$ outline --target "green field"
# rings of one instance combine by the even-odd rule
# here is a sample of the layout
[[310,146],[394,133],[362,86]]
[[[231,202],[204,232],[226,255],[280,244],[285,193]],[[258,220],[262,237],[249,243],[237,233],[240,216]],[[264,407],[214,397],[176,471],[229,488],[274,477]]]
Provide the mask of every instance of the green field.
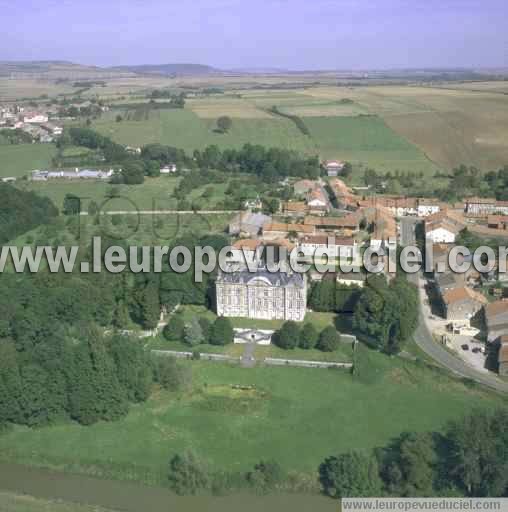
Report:
[[[155,482],[159,482],[165,472],[169,457],[190,447],[216,467],[245,470],[264,457],[275,458],[287,469],[313,473],[325,456],[354,448],[369,449],[383,445],[403,431],[440,430],[449,420],[459,417],[477,407],[491,408],[501,404],[501,399],[492,394],[469,388],[441,373],[412,363],[370,352],[363,348],[360,355],[363,361],[358,376],[352,376],[349,371],[259,367],[249,369],[201,361],[184,363],[192,366],[194,382],[192,391],[181,396],[158,390],[147,403],[133,407],[126,418],[116,423],[101,423],[87,427],[65,423],[60,425],[33,430],[25,427],[16,427],[0,437],[0,453],[2,458],[29,464],[45,465],[104,475]],[[230,387],[237,384],[255,386],[255,392],[245,396]]]
[[52,159],[56,152],[54,144],[23,144],[21,145],[0,145],[0,177],[6,177],[10,176],[21,177],[29,174],[31,170],[48,168],[51,164]]
[[436,166],[426,158],[424,154],[415,146],[405,140],[388,127],[382,119],[376,116],[366,116],[344,117],[309,117],[301,118],[309,129],[313,138],[317,143],[320,155],[324,157],[350,161],[354,163],[361,163],[379,170],[421,171],[432,174],[437,170]]
[[215,144],[222,148],[237,148],[247,143],[295,149],[304,152],[313,152],[315,146],[312,140],[300,133],[291,121],[275,117],[242,119],[233,119],[233,126],[227,134],[215,133],[216,118],[200,118],[190,109],[151,110],[147,119],[136,121],[124,121],[117,123],[114,119],[116,115],[115,111],[110,112],[100,120],[94,123],[94,128],[103,134],[122,144],[137,146],[157,142],[184,149],[192,153],[193,149],[202,149],[208,145]]
[[[420,171],[433,174],[437,168],[419,149],[397,134],[378,117],[363,115],[367,110],[356,103],[352,105],[320,100],[306,100],[305,96],[296,94],[282,103],[281,111],[302,116],[303,121],[310,131],[310,137],[301,133],[291,120],[268,114],[260,110],[256,111],[250,103],[244,102],[245,113],[256,117],[233,117],[233,126],[228,134],[215,133],[215,122],[221,111],[210,99],[206,105],[183,110],[153,110],[138,121],[124,121],[116,123],[111,112],[95,124],[97,130],[123,144],[136,145],[158,142],[182,148],[190,152],[214,143],[222,148],[237,148],[247,143],[286,148],[311,155],[316,154],[323,158],[334,158],[346,160],[383,170]],[[135,114],[128,111],[124,114],[132,118]],[[259,109],[270,108],[260,104]],[[236,105],[233,113],[241,109]],[[256,112],[264,113],[262,118]],[[224,106],[224,113],[229,110]],[[274,97],[274,102],[280,98]]]

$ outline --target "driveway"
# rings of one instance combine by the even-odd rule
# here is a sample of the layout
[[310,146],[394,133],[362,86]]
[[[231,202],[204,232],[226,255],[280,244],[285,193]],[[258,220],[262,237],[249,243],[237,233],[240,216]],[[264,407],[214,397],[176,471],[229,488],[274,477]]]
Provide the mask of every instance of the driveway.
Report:
[[254,367],[256,363],[254,355],[256,344],[255,342],[250,342],[244,344],[244,350],[241,359],[241,366],[245,368],[250,368]]

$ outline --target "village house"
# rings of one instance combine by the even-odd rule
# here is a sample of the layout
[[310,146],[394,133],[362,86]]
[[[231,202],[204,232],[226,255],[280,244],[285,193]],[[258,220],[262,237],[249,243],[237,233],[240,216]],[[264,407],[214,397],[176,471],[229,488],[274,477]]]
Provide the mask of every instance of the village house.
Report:
[[315,230],[314,226],[304,225],[306,224],[289,223],[273,222],[269,222],[263,225],[262,232],[263,238],[266,240],[271,240],[281,238],[285,238],[291,235],[298,237],[301,235],[307,235],[314,234]]
[[305,316],[307,291],[306,278],[305,274],[288,272],[269,272],[265,269],[261,268],[253,273],[245,269],[228,272],[219,271],[215,285],[216,291],[216,311],[218,316],[250,318],[254,319],[294,321],[303,321]]
[[160,168],[160,174],[165,175],[172,174],[177,172],[177,168],[176,164],[175,164],[171,163],[173,164],[168,164]]
[[323,162],[323,165],[329,177],[335,177],[344,169],[345,163],[341,161],[331,160]]
[[354,210],[358,208],[357,204],[358,198],[346,184],[339,178],[334,178],[336,179],[330,180],[329,185],[338,208]]
[[282,202],[281,207],[282,214],[286,216],[293,217],[302,217],[308,213],[308,208],[307,204],[303,201],[288,201],[286,202]]
[[274,262],[278,261],[282,254],[280,251],[281,247],[285,250],[285,254],[288,258],[295,245],[285,239],[276,239],[268,241],[257,239],[239,239],[232,246],[231,255],[228,259],[229,262],[236,263],[242,263],[245,265],[256,263],[257,264],[261,264],[261,262],[266,260],[265,251],[270,247],[274,248],[273,254]]
[[389,244],[397,239],[397,224],[392,212],[388,208],[377,206],[379,207],[364,209],[364,213],[368,224],[374,224],[374,229],[370,236],[370,245],[374,248],[380,248]]
[[443,205],[438,201],[434,199],[420,198],[417,201],[417,217],[427,217],[439,213]]
[[247,212],[240,212],[233,218],[228,227],[229,234],[237,236],[254,237],[260,234],[264,225],[271,222],[271,217],[261,213],[254,213],[246,211]]
[[40,113],[36,112],[26,112],[22,114],[21,119],[24,123],[33,124],[40,124],[47,123],[48,121],[48,116],[45,114]]
[[325,215],[329,210],[329,202],[326,194],[321,186],[319,186],[314,189],[308,192],[306,196],[306,202],[308,209],[309,213],[315,215]]
[[508,215],[508,201],[498,201],[493,198],[470,197],[464,200],[464,210],[466,215],[474,217],[486,217],[492,214],[497,214]]
[[487,220],[487,224],[488,228],[492,229],[503,230],[507,230],[508,228],[508,215],[488,215]]
[[[140,147],[137,147],[125,146],[125,149],[128,153],[133,154],[141,154],[142,150]],[[171,167],[174,164],[170,164]],[[176,171],[176,167],[175,165],[175,169]]]
[[262,241],[258,239],[241,239],[237,241],[232,245],[231,257],[227,259],[231,262],[235,262],[247,264],[249,262],[253,263],[260,260],[260,253],[262,249],[263,245]]
[[487,338],[489,342],[493,342],[503,335],[508,335],[508,300],[503,299],[487,304],[485,307],[484,312],[485,322],[487,330]]
[[49,123],[45,123],[41,124],[41,127],[53,136],[58,136],[62,135],[63,131],[63,128],[52,123],[47,122]]
[[359,215],[356,213],[352,213],[343,217],[317,216],[306,216],[303,224],[315,226],[316,230],[327,230],[348,231],[352,233],[358,231],[361,220]]
[[389,210],[393,216],[401,217],[404,216],[417,216],[417,200],[414,198],[408,198],[397,196],[372,196],[367,198],[358,200],[357,204],[359,208],[376,208],[380,207]]
[[443,272],[439,272],[435,274],[435,285],[438,292],[443,296],[448,291],[453,289],[462,287],[466,286],[465,275],[462,273],[456,273],[449,270]]
[[298,247],[299,251],[306,257],[312,257],[319,251],[318,255],[325,254],[332,258],[338,258],[342,260],[352,261],[357,259],[358,255],[358,243],[352,238],[336,238],[332,235],[322,234],[316,235],[308,235],[304,236],[299,240]]
[[357,205],[359,208],[378,207],[384,207],[391,211],[392,214],[397,217],[412,216],[425,217],[439,212],[441,208],[441,203],[433,199],[405,197],[401,196],[392,196],[388,195],[378,196],[377,195],[357,200]]
[[115,172],[113,169],[106,170],[88,169],[82,169],[76,168],[73,170],[35,170],[31,172],[30,180],[35,181],[46,181],[50,179],[108,179],[112,177]]
[[461,230],[461,226],[455,220],[448,216],[446,211],[440,211],[440,212],[427,217],[425,221],[425,233],[426,239],[434,243],[446,243],[450,244],[455,242],[457,236]]
[[487,302],[487,300],[482,294],[464,286],[465,287],[454,288],[446,291],[442,296],[444,309],[444,317],[448,320],[469,320],[475,316],[484,307]]
[[432,253],[429,252],[429,256],[432,255],[432,267],[434,274],[447,271],[450,269],[449,262],[449,253],[451,249],[451,246],[447,244],[437,243],[431,243],[430,246]]

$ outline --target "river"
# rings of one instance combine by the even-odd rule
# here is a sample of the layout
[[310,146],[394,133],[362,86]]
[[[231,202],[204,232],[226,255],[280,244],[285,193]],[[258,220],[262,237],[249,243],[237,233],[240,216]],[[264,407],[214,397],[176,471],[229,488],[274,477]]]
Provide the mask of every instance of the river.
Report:
[[0,489],[50,500],[60,500],[104,507],[124,512],[249,512],[282,512],[286,511],[297,512],[335,512],[339,509],[338,502],[324,497],[292,494],[279,494],[264,496],[246,494],[221,497],[208,497],[202,496],[180,497],[163,488],[146,487],[132,482],[106,480],[54,471],[41,468],[34,468],[8,463],[0,463]]

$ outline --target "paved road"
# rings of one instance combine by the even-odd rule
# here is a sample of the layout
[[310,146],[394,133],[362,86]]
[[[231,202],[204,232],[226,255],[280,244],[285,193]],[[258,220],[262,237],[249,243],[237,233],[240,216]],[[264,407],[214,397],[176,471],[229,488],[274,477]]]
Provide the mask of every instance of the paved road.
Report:
[[430,316],[430,309],[424,305],[423,300],[425,292],[423,288],[423,280],[419,274],[413,274],[408,277],[413,283],[419,287],[420,299],[419,324],[414,335],[414,339],[418,346],[429,356],[441,365],[445,367],[458,376],[471,379],[490,388],[503,393],[508,393],[508,383],[501,380],[494,373],[484,373],[470,366],[461,359],[448,351],[442,346],[434,341],[427,320],[429,314]]
[[[414,335],[414,339],[417,344],[424,352],[438,363],[460,377],[469,378],[490,388],[503,393],[508,393],[508,384],[497,377],[495,374],[482,372],[474,368],[458,357],[448,351],[434,340],[428,319],[429,315],[431,314],[430,307],[425,305],[424,301],[426,297],[423,278],[420,273],[408,275],[409,280],[413,282],[419,289],[420,302],[419,323]],[[415,231],[415,227],[419,219],[412,217],[402,217],[400,223],[400,245],[414,245],[416,242]]]
[[[178,214],[196,214],[203,215],[226,214],[230,214],[239,213],[241,210],[196,210],[198,211],[190,210],[122,210],[111,210],[113,211],[99,212],[103,215],[155,215]],[[82,216],[87,216],[89,215],[87,211],[83,211],[79,213]]]

